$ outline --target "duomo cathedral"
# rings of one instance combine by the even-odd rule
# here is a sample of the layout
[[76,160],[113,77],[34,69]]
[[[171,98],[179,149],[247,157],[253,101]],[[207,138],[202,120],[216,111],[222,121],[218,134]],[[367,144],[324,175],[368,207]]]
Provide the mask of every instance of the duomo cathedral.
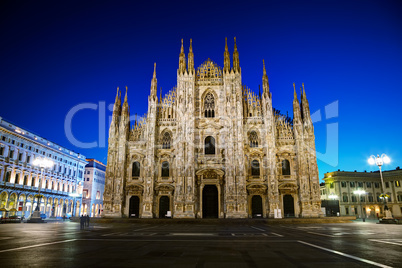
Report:
[[129,106],[127,102],[127,90],[122,104],[120,91],[117,92],[109,134],[103,217],[176,218],[186,218],[317,217],[321,216],[319,184],[314,131],[304,85],[299,100],[294,84],[293,119],[281,114],[272,107],[272,96],[264,64],[262,72],[262,93],[256,94],[243,84],[238,52],[235,38],[233,54],[231,58],[226,41],[223,68],[209,59],[195,69],[191,39],[187,58],[182,43],[177,74],[177,86],[163,97],[157,93],[156,64],[154,69],[148,101],[148,110],[141,120],[130,121]]

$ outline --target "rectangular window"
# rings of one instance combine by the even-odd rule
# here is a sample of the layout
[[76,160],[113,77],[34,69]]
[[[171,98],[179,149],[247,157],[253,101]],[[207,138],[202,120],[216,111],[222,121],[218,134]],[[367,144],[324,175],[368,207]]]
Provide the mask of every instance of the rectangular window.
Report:
[[30,163],[30,160],[31,156],[27,156],[27,163]]
[[400,187],[400,181],[395,181],[395,185],[396,187]]
[[375,182],[374,185],[375,188],[379,188],[379,183],[377,182]]
[[3,156],[4,151],[4,147],[0,147],[0,156]]
[[10,150],[9,154],[9,158],[11,158],[12,159],[14,154],[14,150]]
[[358,186],[359,188],[363,188],[363,182],[358,182]]
[[347,195],[343,195],[343,202],[348,202],[348,196]]
[[366,185],[367,188],[371,188],[371,182],[367,182]]
[[22,144],[21,142],[20,147],[22,147],[23,149],[24,145],[23,142]]
[[389,182],[385,182],[385,187],[388,188],[389,188]]
[[348,215],[349,215],[349,208],[345,208],[345,214]]
[[346,186],[346,182],[342,181],[341,183],[341,187],[345,188]]
[[355,182],[350,182],[350,186],[351,188],[355,188]]
[[5,141],[6,141],[6,137],[4,136],[2,136],[2,140]]
[[18,160],[21,161],[22,161],[22,153],[19,153]]
[[334,183],[332,183],[334,182],[330,183],[330,188],[334,188]]

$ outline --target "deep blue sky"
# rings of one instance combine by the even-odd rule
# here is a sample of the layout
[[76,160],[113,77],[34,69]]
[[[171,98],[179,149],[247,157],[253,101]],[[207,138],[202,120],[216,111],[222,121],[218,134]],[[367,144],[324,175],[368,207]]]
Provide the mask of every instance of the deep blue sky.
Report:
[[[311,112],[321,110],[321,120],[315,123],[316,145],[318,153],[327,153],[327,144],[333,145],[333,135],[328,138],[327,124],[339,125],[338,149],[318,161],[320,174],[338,169],[351,171],[377,170],[367,164],[367,156],[378,153],[387,153],[393,161],[384,169],[392,169],[402,165],[401,123],[402,49],[402,1],[329,1],[266,1],[259,3],[251,1],[231,1],[218,4],[213,1],[186,1],[182,3],[146,3],[136,4],[132,1],[2,1],[0,9],[0,83],[1,91],[0,116],[20,126],[73,150],[106,163],[107,148],[80,149],[71,144],[65,136],[64,121],[69,110],[79,104],[104,102],[108,105],[114,102],[116,87],[129,87],[128,99],[132,114],[146,112],[154,61],[157,62],[158,87],[162,87],[164,94],[176,84],[180,39],[184,38],[186,55],[190,37],[193,41],[196,67],[209,57],[223,67],[224,38],[228,37],[229,51],[233,53],[233,36],[237,37],[243,83],[257,92],[262,76],[262,59],[265,59],[275,109],[292,114],[293,81],[299,88],[304,81]],[[77,113],[73,119],[72,130],[76,138],[84,142],[96,141],[98,137],[98,111],[84,110]],[[325,107],[338,100],[338,112],[336,117],[326,119]],[[112,114],[107,110],[107,117]]]

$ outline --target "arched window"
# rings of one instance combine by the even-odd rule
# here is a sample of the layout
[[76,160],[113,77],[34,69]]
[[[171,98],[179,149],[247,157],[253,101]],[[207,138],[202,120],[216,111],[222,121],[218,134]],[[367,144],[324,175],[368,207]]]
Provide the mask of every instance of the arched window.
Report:
[[162,140],[162,148],[165,149],[170,149],[171,145],[171,136],[169,132],[165,132],[163,135]]
[[165,162],[162,162],[161,172],[161,176],[164,177],[169,177],[169,163],[167,161],[163,161]]
[[132,175],[133,179],[135,177],[139,177],[140,175],[140,163],[138,162],[134,162],[132,165]]
[[20,174],[18,172],[15,176],[15,184],[19,184],[19,178]]
[[205,117],[213,117],[215,116],[214,112],[215,108],[214,97],[212,93],[207,93],[204,100],[204,109]]
[[286,159],[282,161],[282,175],[290,175],[290,164],[288,160]]
[[12,172],[8,171],[7,170],[5,178],[5,182],[10,182],[10,179],[11,173]]
[[256,132],[255,131],[251,131],[249,137],[250,143],[250,147],[258,147],[258,136]]
[[205,154],[212,155],[216,154],[215,153],[215,139],[211,136],[209,136],[205,138]]
[[28,185],[28,177],[26,174],[24,177],[24,183],[22,184],[27,185]]
[[251,175],[254,176],[260,176],[260,170],[259,161],[257,160],[253,160],[251,163]]

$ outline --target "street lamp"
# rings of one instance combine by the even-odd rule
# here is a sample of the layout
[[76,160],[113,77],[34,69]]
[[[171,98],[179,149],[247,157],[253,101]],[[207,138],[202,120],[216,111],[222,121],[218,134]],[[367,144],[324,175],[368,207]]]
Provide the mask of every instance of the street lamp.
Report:
[[40,200],[41,194],[40,196],[41,184],[41,180],[43,177],[43,173],[45,168],[50,168],[54,165],[53,161],[43,157],[38,157],[33,161],[33,165],[41,168],[41,176],[39,177],[38,194],[38,199],[37,206],[35,209],[31,218],[28,222],[33,223],[35,223],[44,222],[41,217],[40,214]]
[[381,195],[384,201],[384,208],[385,218],[388,219],[386,218],[392,219],[392,216],[387,206],[387,197],[385,193],[385,188],[383,179],[382,172],[381,168],[384,163],[386,164],[390,163],[391,160],[390,159],[386,154],[382,154],[380,157],[378,154],[376,158],[374,155],[369,156],[368,162],[371,166],[372,165],[376,164],[379,168],[381,181],[382,187],[382,195]]
[[[365,194],[366,192],[363,190],[355,190],[353,193],[358,195],[359,197],[359,202],[361,215],[360,213],[359,217],[363,216],[363,209],[362,211],[361,199],[361,195]],[[363,217],[363,221],[364,221],[364,217]]]

